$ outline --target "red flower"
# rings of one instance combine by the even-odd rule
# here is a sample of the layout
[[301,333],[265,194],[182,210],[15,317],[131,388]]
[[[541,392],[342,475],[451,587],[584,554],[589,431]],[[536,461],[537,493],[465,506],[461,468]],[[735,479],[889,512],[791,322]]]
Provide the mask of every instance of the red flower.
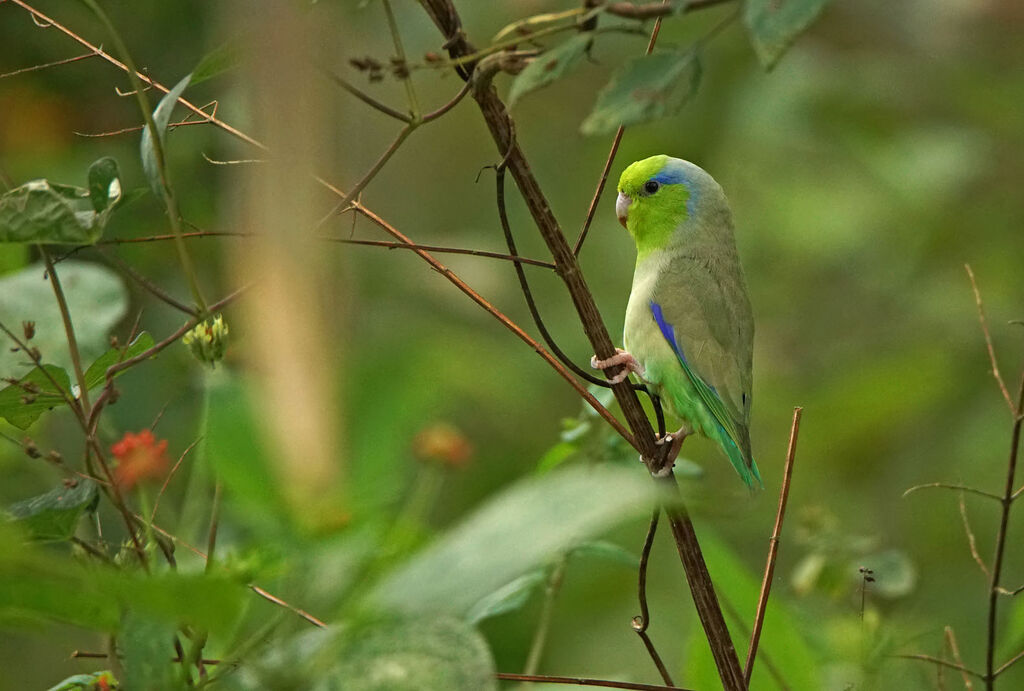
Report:
[[162,477],[169,465],[165,453],[168,443],[165,439],[157,442],[151,431],[144,430],[136,435],[129,432],[111,448],[113,454],[118,460],[118,464],[114,471],[115,481],[122,490],[129,490],[139,482]]

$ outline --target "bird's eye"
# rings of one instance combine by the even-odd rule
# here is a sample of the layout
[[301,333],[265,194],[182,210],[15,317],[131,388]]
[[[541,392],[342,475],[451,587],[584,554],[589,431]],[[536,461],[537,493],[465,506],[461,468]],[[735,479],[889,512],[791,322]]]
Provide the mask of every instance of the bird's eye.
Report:
[[653,194],[657,192],[660,187],[659,181],[654,180],[650,180],[645,183],[644,187],[644,191],[648,194]]

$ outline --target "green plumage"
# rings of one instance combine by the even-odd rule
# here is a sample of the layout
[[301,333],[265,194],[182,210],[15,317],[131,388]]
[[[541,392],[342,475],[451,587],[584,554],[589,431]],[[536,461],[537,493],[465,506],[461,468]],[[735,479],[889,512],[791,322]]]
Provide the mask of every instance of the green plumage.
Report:
[[706,172],[689,162],[665,156],[656,156],[630,165],[620,177],[617,210],[637,245],[637,263],[625,321],[624,346],[645,370],[643,377],[661,397],[668,411],[682,420],[684,433],[698,432],[718,443],[748,487],[762,481],[751,454],[749,427],[752,396],[753,319],[734,239],[731,213],[721,187]]

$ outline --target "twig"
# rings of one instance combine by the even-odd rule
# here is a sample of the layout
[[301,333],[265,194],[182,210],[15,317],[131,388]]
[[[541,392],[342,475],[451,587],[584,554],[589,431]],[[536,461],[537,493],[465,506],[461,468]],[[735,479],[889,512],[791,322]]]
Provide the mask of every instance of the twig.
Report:
[[341,238],[322,238],[327,241],[345,244],[382,247],[389,249],[423,250],[429,252],[467,255],[508,261],[550,269],[555,269],[554,265],[550,262],[491,251],[429,245],[411,244],[396,242]]
[[[73,659],[105,659],[109,657],[108,653],[102,652],[95,652],[74,650],[69,657]],[[215,659],[205,659],[201,660],[203,664],[216,665],[221,663],[221,660]],[[169,660],[172,662],[177,663],[182,661],[182,657],[180,655]]]
[[390,0],[382,0],[383,5],[396,54],[397,61],[407,72],[402,80],[405,88],[410,109],[411,118],[413,122],[420,120],[420,109],[411,76],[408,72],[407,62],[401,38],[391,5]]
[[961,491],[970,493],[999,501],[1002,501],[1002,497],[996,494],[961,484],[956,484],[940,482],[934,482],[914,486],[905,490],[902,496],[905,497],[912,493],[923,489],[932,488],[942,488]]
[[[143,125],[137,125],[101,132],[84,132],[72,131],[77,136],[87,138],[103,138],[117,136],[143,130],[147,126]],[[167,129],[171,130],[186,126],[199,125],[207,125],[212,124],[207,120],[192,120],[192,115],[191,113],[182,120],[168,123]],[[216,100],[212,103],[216,104]],[[207,104],[204,108],[211,104]]]
[[325,75],[339,86],[346,91],[373,108],[391,117],[407,124],[411,122],[412,118],[407,114],[402,113],[379,101],[356,87],[340,76],[328,70],[322,70]]
[[919,660],[942,666],[959,671],[964,674],[983,680],[986,679],[984,675],[969,668],[962,664],[952,662],[933,656],[921,654],[903,654],[894,656],[901,659]]
[[784,469],[783,479],[776,519],[769,543],[769,550],[758,603],[744,671],[744,679],[749,686],[773,579],[780,539],[790,488],[802,413],[802,407],[794,407],[793,417],[789,442]]
[[430,122],[442,116],[456,106],[469,92],[472,86],[471,82],[467,81],[455,96],[448,102],[439,108],[423,116],[421,120],[424,123]]
[[[610,170],[615,158],[625,130],[624,126],[620,125],[614,137],[594,194],[590,203],[585,220],[573,249],[574,256],[578,257],[595,215],[597,207],[606,184]],[[658,14],[655,24],[652,30],[646,50],[645,55],[651,54],[655,46],[660,30],[664,14]],[[651,3],[654,8],[664,13],[673,9],[672,5],[668,0],[664,0],[659,4]],[[631,3],[617,3],[634,7]],[[606,6],[607,10],[611,6]]]
[[554,684],[564,684],[582,686],[590,686],[625,689],[636,691],[694,691],[682,687],[668,686],[587,678],[541,675],[530,675],[507,673],[497,673],[496,678],[500,680],[527,682],[536,682]]
[[1016,416],[1018,414],[1006,385],[1000,373],[992,340],[988,325],[980,292],[973,272],[969,264],[965,264],[965,269],[969,278],[977,307],[978,315],[990,361],[992,375],[995,379],[1012,415]]
[[993,677],[997,677],[1001,674],[1009,669],[1023,658],[1024,660],[1024,650],[1015,655],[1009,660],[993,672]]
[[666,684],[670,686],[674,685],[670,675],[647,632],[650,620],[646,591],[647,570],[651,550],[656,533],[660,515],[660,507],[654,509],[642,549],[638,573],[638,597],[641,613],[632,619],[632,627],[641,639],[648,653]]
[[94,52],[90,52],[81,55],[51,62],[18,69],[0,75],[0,79],[47,68],[71,63],[92,57],[94,57],[98,54]]
[[[521,291],[527,304],[528,309],[541,336],[556,357],[577,375],[590,383],[605,387],[609,386],[607,381],[598,378],[576,365],[568,355],[564,353],[548,330],[540,314],[524,271],[517,263],[515,268]],[[504,189],[505,165],[504,161],[496,167],[496,200],[502,229],[510,255],[514,257],[518,256],[516,245],[507,214]]]
[[1007,467],[1007,474],[1001,513],[991,573],[988,613],[986,657],[986,690],[992,691],[995,681],[994,660],[996,645],[997,617],[1000,583],[1010,511],[1011,510],[1022,425],[1024,419],[1024,373],[1022,373],[1016,406],[1014,410],[1014,421],[1011,437],[1011,447]]
[[63,289],[58,275],[48,252],[43,245],[38,245],[38,249],[44,260],[49,280],[57,301],[63,324],[74,371],[79,388],[79,397],[83,410],[83,415],[88,416],[90,409],[87,384],[72,320]]
[[991,577],[990,571],[978,551],[976,537],[971,528],[966,508],[964,493],[960,492],[958,503],[959,511],[967,540],[972,557],[986,577]]
[[[955,662],[962,667],[964,666],[955,635],[951,626],[946,626],[944,630],[944,634],[946,642],[953,656]],[[973,691],[973,684],[968,673],[964,670],[960,670],[966,691]]]
[[187,455],[203,438],[199,437],[188,446],[182,453],[165,478],[161,486],[155,499],[149,521],[152,524],[155,520],[160,501],[166,490],[171,480],[176,473]]
[[198,316],[199,314],[197,310],[181,302],[141,274],[128,264],[112,253],[98,249],[104,257],[115,264],[126,275],[141,287],[155,297],[166,304],[190,316]]
[[265,599],[271,602],[291,611],[308,622],[320,628],[324,628],[328,625],[318,618],[299,608],[294,606],[254,584],[248,584],[249,589]]
[[206,574],[210,572],[215,562],[215,552],[219,523],[219,518],[222,488],[221,482],[217,480],[214,486],[214,493],[212,501],[210,522],[209,526],[207,544],[207,552],[205,570]]

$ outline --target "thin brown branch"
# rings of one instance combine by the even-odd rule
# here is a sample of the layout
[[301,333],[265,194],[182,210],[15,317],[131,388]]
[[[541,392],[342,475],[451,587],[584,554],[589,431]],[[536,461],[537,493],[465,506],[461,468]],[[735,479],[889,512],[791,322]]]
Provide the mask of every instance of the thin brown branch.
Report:
[[[95,652],[74,650],[69,657],[73,659],[105,659],[109,657],[108,653],[104,652]],[[222,660],[214,659],[205,659],[201,660],[203,664],[214,665],[220,664]],[[171,662],[176,663],[183,661],[180,655],[169,659]]]
[[363,102],[382,113],[407,124],[411,122],[412,118],[407,114],[399,111],[372,97],[332,71],[324,69],[322,72],[337,85]]
[[752,673],[771,588],[791,482],[802,413],[802,407],[794,407],[792,422],[776,518],[769,544],[769,550],[750,641],[744,672],[745,681],[749,685]]
[[[124,63],[102,50],[102,48],[91,43],[73,31],[32,6],[23,0],[8,0],[13,4],[19,6],[29,12],[33,18],[55,28],[109,63],[127,73],[132,72]],[[201,118],[237,138],[263,150],[268,148],[262,143],[214,116],[206,113],[200,108],[184,98],[178,98],[178,102]],[[170,89],[141,72],[135,71],[134,75],[141,81],[166,94]]]
[[959,496],[958,505],[963,527],[967,538],[969,547],[972,557],[986,577],[991,577],[989,569],[982,558],[977,548],[977,542],[976,537],[971,528],[966,508],[965,497],[962,491]]
[[984,675],[958,663],[952,662],[933,656],[921,654],[904,654],[894,656],[901,659],[918,660],[923,661],[942,666],[959,671],[964,674],[983,680],[986,679]]
[[969,277],[978,312],[979,321],[982,329],[991,367],[991,372],[1010,411],[1011,415],[1017,415],[1016,409],[1008,389],[1000,373],[994,348],[984,309],[982,298],[972,269],[969,264],[965,264],[965,269]]
[[448,112],[453,108],[468,94],[471,89],[471,82],[467,81],[452,99],[445,104],[434,111],[424,115],[421,120],[424,123],[430,122],[442,116]]
[[1013,410],[1014,420],[1011,436],[1011,447],[1007,464],[1007,473],[999,527],[996,540],[995,553],[992,563],[989,596],[988,611],[986,657],[986,690],[993,691],[995,682],[995,665],[994,660],[996,647],[997,615],[1000,590],[1000,584],[1010,512],[1012,504],[1022,425],[1024,421],[1024,372],[1022,372],[1016,406]]
[[[128,264],[110,252],[100,249],[101,254],[107,259],[113,263],[127,276],[133,281],[156,298],[168,305],[190,316],[198,316],[198,311],[178,300],[141,274]],[[170,236],[173,241],[175,236]]]
[[[949,648],[953,656],[955,663],[964,668],[964,665],[955,635],[951,626],[946,626],[944,630],[944,635],[946,644]],[[964,669],[960,670],[966,691],[973,691],[973,684],[969,675]]]
[[67,302],[60,280],[48,251],[43,245],[38,245],[39,251],[44,260],[47,272],[60,312],[75,376],[79,389],[79,395],[84,415],[88,416],[90,408],[88,390],[74,328]]
[[[597,357],[606,360],[614,355],[615,349],[576,258],[551,210],[550,206],[513,134],[510,116],[494,88],[486,80],[474,79],[473,96],[479,107],[499,153],[506,156],[508,168],[544,241],[550,250],[558,271],[572,299],[585,332]],[[692,595],[725,691],[742,691],[746,689],[741,668],[692,524],[682,505],[669,509],[667,514]],[[662,467],[652,427],[632,385],[627,382],[619,382],[612,389],[631,430],[648,470],[667,486],[673,497],[679,496],[679,489],[670,467]],[[474,66],[474,50],[461,26],[461,20],[451,0],[422,0],[422,5],[445,38],[445,46],[453,62],[461,63],[456,72],[467,79]],[[615,372],[605,371],[607,377]]]
[[682,687],[626,682],[588,678],[542,675],[530,675],[506,673],[496,673],[496,679],[503,680],[525,682],[534,682],[554,684],[561,684],[610,688],[627,689],[635,691],[694,691]]
[[999,501],[1002,501],[1002,497],[996,494],[961,484],[956,484],[940,482],[933,482],[910,487],[901,495],[905,497],[912,493],[923,489],[934,488],[942,488],[960,491],[970,493]]
[[[597,207],[607,182],[611,167],[614,161],[625,130],[624,126],[620,125],[615,134],[594,194],[588,208],[587,215],[573,249],[574,256],[578,257],[595,215]],[[673,9],[669,0],[663,0],[660,4],[654,3],[646,7],[651,7],[659,11],[644,55],[651,54],[655,46],[660,30],[663,16]],[[611,3],[617,5],[624,5],[636,8],[632,3]],[[605,8],[610,10],[610,5]]]
[[1024,650],[1015,655],[993,672],[993,677],[997,677],[1009,669],[1022,659],[1024,659]]
[[546,582],[544,599],[523,672],[526,676],[535,674],[539,666],[545,647],[550,626],[553,616],[555,601],[563,583],[569,556],[563,553],[551,568]]
[[165,478],[156,496],[150,516],[149,523],[153,523],[155,521],[160,502],[171,480],[179,469],[188,453],[203,439],[199,437],[188,446],[182,453]]
[[[140,131],[144,129],[146,125],[136,125],[108,131],[92,133],[73,131],[74,135],[85,138],[101,138],[117,136]],[[192,120],[193,113],[180,121],[168,123],[167,127],[169,130],[181,127],[195,125],[208,125],[212,123],[208,120]],[[207,104],[204,108],[211,104]]]
[[389,249],[421,250],[429,252],[467,255],[508,261],[550,269],[555,269],[554,265],[550,262],[495,252],[480,250],[429,245],[413,244],[407,244],[400,242],[381,241],[343,238],[322,238],[328,241],[346,244],[381,247]]
[[96,52],[89,52],[81,55],[51,62],[18,69],[6,73],[0,74],[0,79],[31,72],[36,71],[55,66],[72,63],[96,56]]
[[641,614],[633,618],[632,626],[640,638],[663,680],[669,687],[675,684],[647,632],[650,622],[650,618],[646,592],[648,562],[659,522],[660,508],[655,508],[652,516],[642,549],[638,573],[638,598]]

